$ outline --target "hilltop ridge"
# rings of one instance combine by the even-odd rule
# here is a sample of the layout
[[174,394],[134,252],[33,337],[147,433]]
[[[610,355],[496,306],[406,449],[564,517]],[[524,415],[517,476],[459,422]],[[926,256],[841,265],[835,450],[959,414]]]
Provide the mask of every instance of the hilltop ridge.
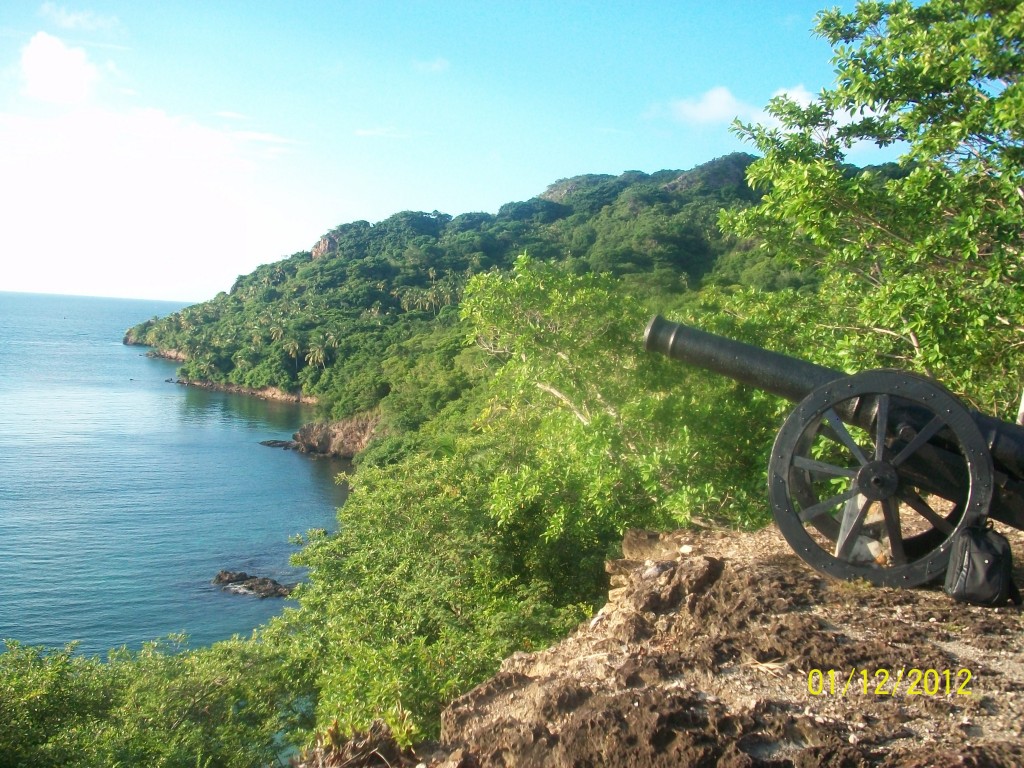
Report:
[[427,329],[450,324],[450,309],[458,305],[463,288],[470,276],[493,269],[507,269],[524,252],[536,259],[563,262],[575,273],[607,273],[629,280],[637,291],[678,295],[710,279],[769,287],[779,272],[757,269],[758,256],[742,250],[741,266],[728,260],[739,244],[718,230],[717,217],[723,207],[750,205],[760,197],[746,186],[743,173],[754,157],[738,152],[684,171],[628,172],[618,175],[586,174],[558,181],[530,200],[505,203],[495,214],[401,211],[377,223],[353,220],[324,233],[310,248],[239,277],[229,291],[163,319],[146,321],[128,330],[125,342],[150,345],[183,361],[182,378],[256,390],[272,388],[319,401],[327,417],[342,418],[375,408],[396,386],[380,366],[388,348]]

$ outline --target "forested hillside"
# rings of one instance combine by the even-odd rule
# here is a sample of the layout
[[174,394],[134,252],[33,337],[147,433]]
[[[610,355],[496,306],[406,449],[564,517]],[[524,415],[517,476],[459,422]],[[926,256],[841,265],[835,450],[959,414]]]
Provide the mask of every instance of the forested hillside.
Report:
[[[359,458],[337,533],[311,532],[296,560],[310,569],[295,606],[249,638],[173,656],[160,645],[102,663],[15,645],[0,658],[1,753],[18,765],[263,765],[287,743],[330,745],[342,733],[383,716],[403,742],[437,734],[442,706],[496,670],[510,652],[548,645],[590,614],[605,592],[604,560],[615,553],[625,528],[703,525],[752,528],[768,522],[764,472],[775,432],[789,403],[641,350],[641,335],[652,312],[843,370],[894,366],[933,375],[970,403],[1012,422],[1016,416],[1024,368],[1024,289],[1021,234],[1024,228],[1024,12],[1015,2],[864,3],[853,12],[823,11],[816,29],[836,50],[837,83],[806,106],[780,96],[769,105],[771,125],[736,125],[759,156],[733,155],[689,171],[576,177],[492,214],[401,213],[377,224],[350,222],[329,233],[312,250],[260,268],[211,301],[131,329],[128,339],[184,354],[183,376],[260,388],[270,386],[317,395],[326,418],[377,409],[382,419],[379,437]],[[852,168],[846,154],[868,145],[899,147],[899,168]]]
[[326,415],[343,416],[375,406],[395,387],[395,371],[385,363],[398,344],[449,322],[470,276],[496,269],[508,269],[522,252],[539,261],[558,261],[574,274],[608,272],[644,295],[678,295],[708,279],[751,283],[763,288],[800,280],[798,275],[766,268],[764,261],[734,260],[716,275],[715,264],[735,249],[736,239],[724,236],[716,224],[720,208],[749,205],[757,199],[743,178],[752,156],[737,153],[689,171],[629,172],[620,176],[590,175],[559,181],[535,199],[503,205],[496,214],[466,213],[453,217],[443,213],[401,212],[375,224],[359,221],[342,225],[323,236],[314,248],[239,277],[229,292],[159,321],[145,323],[129,331],[131,339],[185,355],[182,376],[255,388],[272,387],[318,397]]

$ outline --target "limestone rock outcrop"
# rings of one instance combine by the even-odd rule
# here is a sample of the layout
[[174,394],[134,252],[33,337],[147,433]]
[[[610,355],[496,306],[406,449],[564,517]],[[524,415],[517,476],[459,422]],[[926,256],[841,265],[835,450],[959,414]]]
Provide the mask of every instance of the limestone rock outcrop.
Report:
[[337,244],[336,238],[332,234],[327,234],[322,237],[313,247],[311,251],[312,259],[317,260],[332,252],[336,248]]

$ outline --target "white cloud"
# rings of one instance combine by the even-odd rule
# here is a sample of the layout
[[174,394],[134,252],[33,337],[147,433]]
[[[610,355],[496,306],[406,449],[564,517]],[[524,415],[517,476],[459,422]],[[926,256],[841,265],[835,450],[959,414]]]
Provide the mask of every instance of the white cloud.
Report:
[[729,89],[723,86],[716,86],[695,99],[683,99],[673,102],[670,106],[672,116],[681,123],[702,125],[717,124],[727,124],[737,117],[746,118],[761,111],[757,108],[749,105],[736,98]]
[[90,98],[99,76],[99,70],[89,60],[84,50],[67,46],[60,39],[39,31],[22,50],[21,67],[24,83],[24,93],[32,99],[59,104],[77,104],[85,102]]
[[[762,107],[752,105],[739,99],[725,86],[715,86],[697,98],[682,99],[672,102],[669,106],[671,116],[678,122],[689,125],[727,125],[737,118],[744,121],[768,125],[773,125],[778,122],[770,117]],[[815,95],[800,84],[795,86],[778,89],[770,96],[774,97],[784,95],[805,107],[815,100]]]
[[779,96],[786,96],[791,100],[804,107],[809,105],[816,100],[817,96],[811,92],[801,83],[795,86],[777,89],[772,95],[773,98]]
[[440,73],[446,71],[450,68],[450,62],[446,59],[442,57],[438,57],[434,59],[426,61],[418,60],[414,61],[413,66],[418,71],[428,73]]
[[100,16],[90,11],[72,12],[63,7],[51,2],[44,2],[40,9],[41,15],[62,29],[84,31],[114,30],[121,24],[116,16]]
[[237,138],[244,141],[263,144],[276,145],[293,145],[297,143],[295,140],[272,133],[252,131],[236,131],[231,134]]
[[21,64],[26,96],[59,104],[59,109],[37,109],[24,99],[20,113],[0,111],[0,210],[4,211],[4,225],[0,229],[0,289],[82,294],[200,300],[230,287],[236,276],[307,246],[307,242],[323,225],[294,203],[295,192],[272,178],[281,169],[279,155],[297,143],[271,132],[222,130],[155,108],[114,109],[88,97],[102,74],[81,50],[69,48],[56,38],[40,33],[24,49]]
[[198,300],[228,288],[237,275],[303,247],[316,229],[307,221],[290,221],[285,191],[275,189],[267,177],[265,155],[247,139],[153,109],[138,109],[124,114],[94,109],[68,112],[58,117],[32,118],[0,115],[0,210],[5,210],[5,225],[0,232],[0,252],[11,256],[0,279],[0,289],[174,298]]

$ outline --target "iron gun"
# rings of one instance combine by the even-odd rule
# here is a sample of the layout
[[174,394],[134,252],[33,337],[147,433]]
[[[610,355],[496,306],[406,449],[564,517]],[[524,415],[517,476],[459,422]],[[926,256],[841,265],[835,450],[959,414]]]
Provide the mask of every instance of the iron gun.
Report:
[[919,586],[944,576],[954,535],[988,517],[1024,530],[1024,428],[972,410],[936,380],[917,374],[885,368],[851,374],[726,338],[654,316],[644,333],[644,347],[797,403],[776,436],[768,464],[768,493],[774,521],[794,551],[817,571],[842,579],[863,579],[880,586]]

